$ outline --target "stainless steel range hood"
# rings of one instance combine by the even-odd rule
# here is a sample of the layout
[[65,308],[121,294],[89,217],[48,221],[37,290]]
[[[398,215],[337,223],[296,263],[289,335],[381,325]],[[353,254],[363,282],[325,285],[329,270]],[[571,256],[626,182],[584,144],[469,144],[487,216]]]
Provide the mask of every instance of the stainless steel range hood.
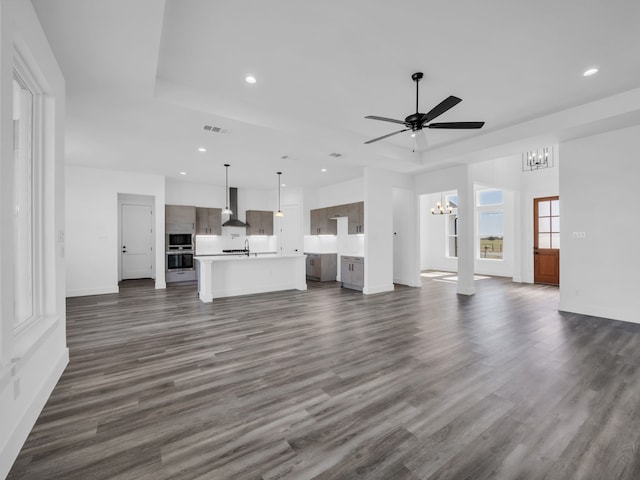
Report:
[[248,225],[242,221],[238,220],[238,214],[237,191],[237,187],[229,187],[229,207],[233,212],[228,220],[221,225],[224,227],[247,227]]

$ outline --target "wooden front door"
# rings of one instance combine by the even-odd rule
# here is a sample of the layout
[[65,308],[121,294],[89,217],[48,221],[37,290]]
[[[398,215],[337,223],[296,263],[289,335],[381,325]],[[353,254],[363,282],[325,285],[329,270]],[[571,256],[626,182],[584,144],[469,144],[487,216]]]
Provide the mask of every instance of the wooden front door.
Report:
[[559,196],[534,199],[534,283],[559,285],[559,265],[560,243],[560,217]]

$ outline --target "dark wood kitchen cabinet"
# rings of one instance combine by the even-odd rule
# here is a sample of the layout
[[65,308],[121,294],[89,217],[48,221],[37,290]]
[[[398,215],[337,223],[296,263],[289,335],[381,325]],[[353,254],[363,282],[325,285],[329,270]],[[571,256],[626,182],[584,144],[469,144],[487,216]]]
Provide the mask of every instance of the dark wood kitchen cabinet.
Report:
[[348,234],[364,234],[364,202],[356,202],[354,203],[337,205],[324,208],[316,209],[310,211],[310,235],[337,235],[337,225],[336,218],[348,217]]
[[172,205],[165,205],[165,233],[195,233],[196,229],[196,206]]
[[246,222],[248,225],[246,231],[246,235],[273,235],[273,219],[274,213],[272,211],[246,210]]
[[355,202],[347,205],[348,209],[348,234],[360,234],[364,233],[364,202]]
[[214,208],[196,207],[196,235],[222,235],[222,214],[221,216],[222,209],[218,208]]
[[364,284],[364,257],[346,256],[341,256],[341,287],[362,291]]
[[326,208],[315,209],[310,211],[310,235],[337,235],[337,223],[335,219],[329,219],[329,209],[325,207]]
[[333,253],[305,253],[306,257],[306,276],[308,280],[321,281],[335,281],[337,276],[337,254]]

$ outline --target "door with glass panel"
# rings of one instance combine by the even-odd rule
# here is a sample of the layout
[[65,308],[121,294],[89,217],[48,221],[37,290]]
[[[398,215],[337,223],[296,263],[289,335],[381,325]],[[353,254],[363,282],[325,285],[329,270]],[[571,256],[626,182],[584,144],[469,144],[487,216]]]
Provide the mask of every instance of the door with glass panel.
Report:
[[559,196],[534,199],[534,282],[537,283],[559,285],[559,265],[560,243],[560,217]]

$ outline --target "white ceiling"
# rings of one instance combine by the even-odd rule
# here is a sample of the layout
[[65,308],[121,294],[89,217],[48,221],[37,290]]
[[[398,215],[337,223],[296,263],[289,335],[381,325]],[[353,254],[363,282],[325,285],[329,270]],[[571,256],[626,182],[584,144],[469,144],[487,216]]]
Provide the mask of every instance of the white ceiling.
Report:
[[[494,155],[510,155],[541,141],[554,142],[608,128],[640,122],[640,64],[637,60],[640,41],[640,2],[633,0],[565,0],[511,1],[361,0],[312,2],[296,0],[32,0],[67,82],[67,162],[71,164],[146,172],[190,181],[224,184],[224,163],[230,163],[231,185],[272,188],[277,170],[283,170],[283,181],[292,186],[320,186],[362,175],[362,166],[371,165],[401,172],[415,172],[454,162],[475,161]],[[415,86],[410,75],[417,71],[425,72],[420,87],[420,112],[426,112],[450,94],[464,99],[437,121],[486,121],[483,130],[427,131],[428,149],[414,152],[408,132],[365,146],[364,141],[399,129],[397,125],[365,119],[366,114],[402,119],[415,111]],[[213,134],[203,131],[205,123],[230,130],[225,134]],[[581,73],[590,66],[600,67],[599,74],[585,79]],[[252,73],[259,82],[250,86],[243,79]],[[333,151],[344,154],[339,159],[328,156]]]

